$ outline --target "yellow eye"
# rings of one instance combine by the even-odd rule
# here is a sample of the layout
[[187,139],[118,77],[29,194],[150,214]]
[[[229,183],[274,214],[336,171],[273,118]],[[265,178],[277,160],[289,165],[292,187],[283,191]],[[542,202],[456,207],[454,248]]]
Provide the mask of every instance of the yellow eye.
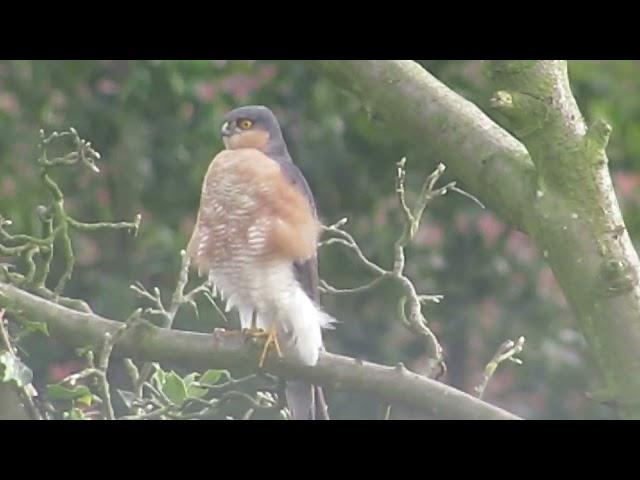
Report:
[[242,119],[237,122],[240,129],[245,130],[246,130],[252,127],[253,123],[251,120],[246,119]]

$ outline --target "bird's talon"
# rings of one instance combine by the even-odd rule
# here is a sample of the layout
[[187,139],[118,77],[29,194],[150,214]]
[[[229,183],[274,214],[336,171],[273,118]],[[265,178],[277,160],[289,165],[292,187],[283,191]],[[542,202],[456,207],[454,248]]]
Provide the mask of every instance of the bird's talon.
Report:
[[268,332],[258,328],[245,328],[241,330],[243,334],[249,337],[259,337],[257,338],[268,336]]
[[279,358],[283,358],[282,352],[278,342],[275,329],[273,329],[269,332],[264,332],[267,337],[260,359],[258,366],[262,368],[266,359],[267,353],[270,345],[273,344],[276,350],[276,352]]

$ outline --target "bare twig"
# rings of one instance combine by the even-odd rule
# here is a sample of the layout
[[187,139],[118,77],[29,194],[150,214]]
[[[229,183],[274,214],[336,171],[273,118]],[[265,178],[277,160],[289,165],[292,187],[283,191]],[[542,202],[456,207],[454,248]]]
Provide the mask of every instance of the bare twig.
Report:
[[232,388],[238,388],[252,382],[259,377],[257,374],[253,374],[237,379],[233,379],[226,370],[223,374],[227,377],[227,381],[213,385],[203,384],[198,382],[194,382],[194,385],[199,387],[206,388],[211,392],[218,392],[228,390]]
[[105,333],[102,345],[98,359],[98,369],[101,373],[98,378],[99,380],[99,387],[103,403],[102,405],[104,417],[109,420],[115,420],[115,415],[112,404],[109,384],[107,375],[110,358],[114,343],[122,330],[122,327],[113,337],[109,332]]
[[[277,400],[274,396],[267,392],[259,392],[255,398],[249,394],[239,391],[232,390],[225,393],[219,397],[211,400],[193,399],[193,403],[199,403],[205,407],[199,411],[194,413],[171,413],[168,415],[174,418],[183,420],[192,419],[202,419],[211,418],[220,414],[222,409],[229,401],[240,399],[247,401],[250,406],[250,410],[256,411],[257,410],[268,412],[279,410],[285,407],[282,402]],[[249,417],[254,413],[252,412]]]
[[[162,300],[160,291],[158,287],[154,287],[153,293],[149,292],[141,283],[137,283],[129,287],[142,298],[149,300],[155,308],[144,310],[148,313],[160,316],[163,320],[162,326],[171,329],[176,315],[180,308],[186,304],[192,307],[196,315],[199,316],[198,308],[195,299],[198,294],[202,294],[213,306],[225,321],[228,321],[225,315],[215,301],[211,293],[212,287],[208,280],[185,294],[185,289],[189,279],[190,259],[185,250],[180,251],[181,259],[181,265],[176,286],[172,295],[170,304],[166,308]],[[141,369],[137,380],[134,384],[134,392],[139,400],[142,395],[142,386],[148,380],[153,368],[153,364],[144,364]]]
[[394,245],[394,257],[392,270],[385,269],[371,261],[366,257],[353,237],[342,228],[347,222],[346,217],[332,225],[324,227],[324,231],[334,235],[330,238],[321,242],[320,247],[335,244],[343,245],[354,252],[359,260],[376,278],[364,285],[352,288],[339,289],[321,280],[320,285],[322,291],[335,294],[358,293],[372,289],[387,278],[393,278],[403,289],[405,294],[399,301],[399,315],[401,320],[417,335],[423,339],[431,360],[426,371],[427,375],[432,375],[439,366],[438,377],[446,371],[442,350],[437,338],[427,326],[427,321],[422,311],[422,305],[427,302],[439,303],[442,299],[443,295],[424,295],[417,292],[413,283],[405,274],[405,248],[411,243],[419,229],[423,212],[432,200],[444,195],[449,191],[455,191],[483,206],[476,198],[457,187],[455,182],[451,182],[442,187],[436,188],[436,184],[445,171],[445,166],[441,164],[425,178],[419,195],[413,207],[409,206],[406,196],[405,180],[406,176],[406,158],[402,158],[396,165],[395,191],[404,220],[404,229]]
[[364,285],[357,287],[341,289],[334,287],[329,284],[324,280],[320,279],[320,287],[321,291],[328,293],[337,294],[345,294],[358,293],[369,290],[373,288],[385,278],[385,276],[381,276],[377,278]]
[[149,313],[163,317],[163,327],[167,328],[171,328],[176,315],[179,310],[183,305],[187,304],[192,307],[197,316],[199,315],[198,309],[195,301],[197,294],[202,294],[211,302],[214,307],[226,322],[228,321],[226,317],[214,300],[210,292],[212,288],[208,280],[185,294],[185,289],[189,279],[188,274],[189,274],[190,260],[185,250],[180,251],[181,259],[181,265],[177,282],[168,307],[165,306],[162,300],[160,290],[154,286],[153,293],[149,292],[140,282],[129,286],[139,297],[144,298],[152,302],[154,308],[145,310]]
[[390,420],[391,416],[392,409],[392,405],[389,404],[388,406],[387,404],[384,410],[384,414],[383,419],[386,420]]
[[440,371],[444,372],[446,368],[443,358],[442,349],[435,335],[427,326],[427,322],[422,312],[422,304],[426,301],[440,301],[443,296],[425,295],[418,294],[412,282],[405,274],[405,249],[413,239],[419,228],[422,215],[431,200],[445,194],[456,185],[453,182],[436,189],[435,185],[444,172],[445,167],[442,163],[429,175],[425,178],[420,194],[412,209],[408,204],[405,191],[406,158],[402,158],[397,164],[395,189],[405,222],[403,232],[394,244],[394,259],[392,269],[386,270],[368,259],[364,254],[353,237],[341,228],[347,221],[344,219],[323,229],[334,236],[320,243],[323,245],[340,244],[352,250],[363,265],[377,277],[365,285],[347,289],[338,289],[321,280],[321,290],[330,293],[357,293],[373,288],[386,278],[391,278],[400,284],[406,294],[401,298],[399,311],[401,320],[415,333],[423,338],[432,362],[426,374],[431,375],[436,366],[440,366]]
[[524,347],[525,339],[522,335],[516,342],[510,340],[504,341],[485,368],[482,382],[477,386],[475,388],[478,398],[482,398],[485,391],[498,366],[503,362],[508,360],[517,364],[522,364],[522,360],[514,356],[521,353]]
[[135,325],[135,322],[139,320],[141,316],[142,309],[138,309],[123,323],[119,325],[115,332],[105,332],[102,337],[101,345],[98,351],[98,360],[97,365],[94,361],[94,352],[91,350],[87,351],[85,355],[88,367],[79,372],[72,374],[64,378],[60,383],[75,386],[80,380],[94,378],[96,380],[100,398],[103,417],[108,420],[112,420],[116,419],[112,403],[110,386],[108,379],[108,372],[109,364],[114,345],[117,343],[127,329]]
[[[64,260],[63,271],[49,298],[59,298],[72,274],[75,262],[70,234],[70,230],[85,231],[94,231],[104,229],[128,229],[137,234],[140,224],[141,218],[138,214],[134,222],[123,222],[113,223],[107,222],[87,223],[79,221],[70,216],[65,210],[63,193],[58,185],[51,177],[51,169],[60,166],[70,166],[80,162],[95,172],[100,172],[94,162],[101,156],[91,147],[91,143],[80,138],[76,130],[71,127],[68,131],[56,132],[47,137],[42,129],[40,133],[40,155],[37,161],[40,166],[40,177],[52,198],[49,206],[39,206],[36,211],[44,226],[44,237],[38,237],[21,234],[13,235],[6,231],[5,227],[10,226],[12,221],[0,217],[0,241],[8,242],[14,245],[0,245],[0,254],[10,256],[21,256],[27,265],[27,269],[24,275],[5,275],[6,279],[20,287],[28,289],[38,294],[48,292],[45,285],[49,274],[56,241],[60,242],[62,248],[61,253]],[[53,140],[66,137],[73,139],[74,151],[61,157],[49,159],[47,149]],[[35,260],[36,256],[40,257],[39,265]]]
[[142,413],[135,415],[131,415],[120,417],[120,420],[150,420],[160,418],[168,414],[172,411],[176,409],[176,405],[166,405],[147,413]]

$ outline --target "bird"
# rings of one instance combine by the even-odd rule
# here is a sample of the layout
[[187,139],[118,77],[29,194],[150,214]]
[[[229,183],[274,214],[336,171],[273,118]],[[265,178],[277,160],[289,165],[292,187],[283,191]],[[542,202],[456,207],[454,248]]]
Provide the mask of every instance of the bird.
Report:
[[[187,248],[188,256],[201,275],[207,274],[216,291],[227,300],[227,311],[234,308],[238,311],[242,331],[249,336],[267,337],[258,366],[263,366],[269,347],[273,346],[278,356],[294,358],[304,365],[315,365],[324,346],[321,330],[334,328],[335,319],[319,306],[318,243],[321,227],[313,194],[302,172],[291,158],[277,118],[267,106],[247,105],[228,112],[220,131],[225,148],[213,157],[203,181],[199,208],[193,232]],[[300,381],[287,380],[285,384],[286,402],[294,420],[329,420],[327,404],[321,387]]]

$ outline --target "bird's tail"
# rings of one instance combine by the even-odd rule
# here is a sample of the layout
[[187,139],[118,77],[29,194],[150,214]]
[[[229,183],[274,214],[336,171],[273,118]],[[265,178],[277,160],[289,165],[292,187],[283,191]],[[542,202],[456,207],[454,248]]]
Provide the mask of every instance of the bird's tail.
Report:
[[285,389],[287,403],[291,411],[293,420],[329,420],[328,410],[321,387],[304,383],[305,382],[287,381]]
[[290,339],[287,343],[288,354],[296,358],[306,365],[314,365],[318,362],[319,353],[323,348],[322,334],[320,330],[333,328],[333,324],[336,320],[321,310],[299,286],[285,306],[282,325],[285,331],[290,332]]
[[[319,308],[300,287],[295,294],[287,312],[287,321],[293,333],[293,337],[290,347],[290,352],[300,359],[305,365],[316,365],[319,353],[323,346],[321,330],[333,328],[334,319]],[[292,412],[293,419],[300,420],[318,420],[329,419],[327,407],[322,389],[318,386],[296,381],[288,381],[285,388],[287,403]]]

